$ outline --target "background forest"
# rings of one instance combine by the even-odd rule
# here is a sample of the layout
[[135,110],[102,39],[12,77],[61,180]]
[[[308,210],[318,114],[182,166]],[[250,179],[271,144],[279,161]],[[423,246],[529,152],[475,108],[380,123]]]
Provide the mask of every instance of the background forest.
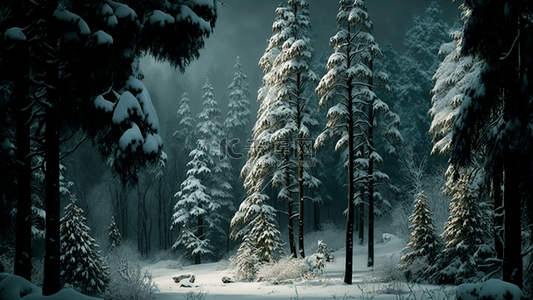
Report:
[[[530,173],[529,130],[512,130],[530,122],[527,106],[507,105],[509,95],[532,98],[526,76],[531,72],[522,62],[516,68],[523,86],[505,86],[506,81],[487,69],[516,74],[501,63],[491,68],[495,55],[481,45],[491,39],[470,37],[489,33],[466,17],[477,12],[465,1],[462,20],[456,4],[421,1],[414,6],[421,12],[394,32],[375,20],[382,6],[361,1],[339,1],[339,6],[315,1],[289,0],[258,15],[266,19],[261,43],[246,42],[247,35],[223,31],[233,11],[248,5],[194,0],[180,21],[189,26],[192,43],[186,50],[174,45],[158,48],[176,29],[166,17],[140,4],[127,14],[119,2],[101,1],[98,14],[78,12],[83,18],[54,6],[54,17],[74,30],[76,37],[63,36],[63,51],[41,47],[35,68],[10,64],[7,60],[31,33],[6,30],[11,19],[0,20],[4,34],[2,67],[15,73],[1,77],[2,129],[2,177],[0,181],[0,262],[5,270],[39,282],[46,246],[48,177],[58,177],[58,235],[82,237],[61,245],[61,281],[91,295],[104,295],[105,286],[115,285],[107,269],[94,270],[93,278],[101,278],[100,284],[82,285],[65,257],[80,257],[84,254],[65,252],[70,243],[111,253],[122,243],[135,247],[142,259],[173,258],[196,264],[231,259],[241,280],[256,280],[255,263],[271,263],[287,255],[304,258],[310,254],[304,236],[329,228],[346,228],[346,283],[351,283],[350,248],[359,244],[368,246],[368,267],[373,266],[373,245],[391,233],[408,243],[396,265],[410,281],[453,285],[501,277],[530,292],[533,285],[532,228],[533,205],[528,201]],[[17,210],[21,211],[20,188],[30,193],[31,249],[29,273],[19,271],[29,263],[17,266]],[[92,109],[74,102],[58,106],[56,136],[49,136],[50,97],[63,88],[59,98],[94,98]],[[58,69],[66,75],[58,82],[47,82],[51,67],[47,55],[69,61]],[[21,157],[16,151],[24,124],[14,125],[16,118],[27,118],[28,154]],[[85,67],[82,56],[97,58],[103,72],[78,75],[73,69]],[[30,102],[11,106],[27,76],[32,78]],[[103,30],[92,33],[86,42],[93,52],[79,50],[84,39],[85,22]],[[210,47],[220,30],[222,38],[232,35],[231,47]],[[22,186],[17,161],[29,165],[28,186]],[[57,174],[46,167],[48,153],[59,153]],[[110,58],[100,52],[120,43],[128,57],[115,50]],[[116,36],[138,29],[138,36],[124,41]],[[516,38],[505,51],[502,60],[515,54]],[[1,5],[4,16],[15,16],[17,8]],[[512,225],[504,216],[516,215],[516,210],[523,211]],[[531,57],[518,52],[517,59],[531,64]],[[109,25],[116,16],[124,28]],[[98,254],[88,259],[106,265]],[[111,84],[94,79],[107,77],[115,79]],[[502,206],[510,199],[524,199],[512,205]],[[28,113],[22,117],[9,115],[16,110]],[[81,56],[64,58],[69,49]],[[37,75],[24,75],[24,68],[35,70]],[[483,103],[488,91],[498,95]],[[59,148],[48,146],[51,139],[57,139]],[[526,39],[523,47],[531,49],[531,41]],[[491,6],[478,14],[499,9]],[[151,42],[149,36],[157,33],[158,38]],[[181,56],[171,59],[177,48]]]

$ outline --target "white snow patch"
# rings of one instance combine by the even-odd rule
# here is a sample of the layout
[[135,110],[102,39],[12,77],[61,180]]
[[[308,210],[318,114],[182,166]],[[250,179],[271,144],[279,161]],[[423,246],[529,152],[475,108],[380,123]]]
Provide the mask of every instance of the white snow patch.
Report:
[[112,36],[105,32],[101,30],[99,30],[96,32],[97,42],[99,44],[109,44],[107,45],[113,44],[113,40]]
[[4,39],[7,39],[21,41],[25,41],[26,39],[26,37],[21,28],[17,27],[13,27],[8,29],[7,29],[4,35]]
[[131,125],[132,127],[124,132],[120,138],[119,141],[119,146],[120,146],[122,150],[124,150],[129,146],[131,146],[133,152],[134,151],[135,151],[138,146],[143,143],[144,140],[141,132],[139,128],[136,124],[132,122]]
[[82,18],[75,14],[67,10],[62,7],[58,7],[54,13],[53,15],[57,20],[69,23],[76,24],[77,24],[81,34],[86,35],[90,34],[90,30],[87,24]]
[[112,119],[114,123],[119,124],[126,120],[129,116],[134,114],[142,118],[143,114],[140,104],[133,94],[127,91],[121,95],[117,104],[114,111]]
[[158,25],[163,26],[168,23],[168,24],[172,24],[176,21],[175,20],[172,16],[162,11],[158,10],[154,10],[149,17],[149,21],[151,25],[153,25],[157,23]]
[[148,154],[157,153],[159,149],[158,144],[156,140],[152,134],[147,134],[143,145],[143,149],[144,153]]
[[211,27],[210,24],[203,19],[199,17],[187,6],[185,5],[181,5],[181,9],[180,12],[176,18],[176,20],[181,21],[186,21],[192,24],[198,24],[202,31],[211,31]]
[[137,13],[136,15],[135,11],[125,4],[123,4],[119,3],[115,8],[114,15],[119,19],[124,19],[128,18],[132,20],[136,19],[137,17]]
[[514,285],[514,284],[495,279],[491,279],[483,283],[473,284],[462,284],[457,287],[457,299],[469,300],[486,299],[505,300],[503,299],[514,300],[518,300],[525,299],[523,293],[518,286]]
[[101,95],[99,95],[94,101],[95,107],[98,109],[102,109],[107,112],[112,112],[113,110],[114,104],[111,102],[107,100]]

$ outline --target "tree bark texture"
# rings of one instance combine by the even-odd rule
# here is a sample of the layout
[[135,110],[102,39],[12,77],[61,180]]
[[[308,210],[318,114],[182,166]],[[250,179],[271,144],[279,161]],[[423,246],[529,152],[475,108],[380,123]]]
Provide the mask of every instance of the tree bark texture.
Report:
[[[31,177],[32,171],[30,151],[30,102],[28,96],[29,92],[28,79],[24,74],[17,74],[17,79],[15,83],[15,100],[18,104],[16,125],[17,135],[16,160],[17,176],[16,182],[17,186],[17,206],[15,255],[14,266],[14,274],[31,281],[32,265],[31,261],[32,255],[32,234],[31,209],[32,205],[31,196]],[[27,61],[19,66],[23,73],[28,71]]]

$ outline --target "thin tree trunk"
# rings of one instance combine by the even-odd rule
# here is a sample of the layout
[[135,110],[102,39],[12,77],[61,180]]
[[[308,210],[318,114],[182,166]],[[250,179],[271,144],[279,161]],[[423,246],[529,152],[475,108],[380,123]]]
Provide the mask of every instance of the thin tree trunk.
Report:
[[502,280],[512,283],[522,289],[523,266],[521,250],[521,203],[520,180],[520,166],[514,160],[518,159],[510,154],[505,156],[506,161],[504,164],[504,244],[503,253],[502,276]]
[[117,192],[118,197],[120,214],[121,218],[121,223],[122,235],[123,239],[127,239],[129,237],[128,234],[128,200],[129,192],[127,192],[127,187],[123,186],[122,185],[121,192]]
[[313,204],[314,217],[314,221],[313,225],[314,230],[317,231],[321,228],[319,228],[320,222],[320,203],[319,203],[315,201]]
[[50,13],[42,47],[48,47],[47,53],[44,58],[46,65],[45,69],[46,95],[47,106],[45,120],[46,124],[45,133],[45,198],[46,220],[45,244],[44,267],[43,295],[51,295],[59,292],[61,288],[60,275],[60,194],[59,186],[60,166],[60,160],[58,114],[58,106],[61,101],[60,91],[58,90],[59,84],[59,58],[60,40],[58,35],[57,22],[52,19],[52,12],[57,8],[57,1],[51,1],[48,6],[44,9],[43,14],[46,15]]
[[[298,185],[298,235],[299,253],[301,258],[305,258],[304,241],[304,178],[303,180],[304,172],[304,142],[302,137],[300,137],[300,133],[298,131],[298,146],[297,153],[298,157],[297,161]],[[300,129],[302,122],[301,110],[303,109],[302,100],[300,96],[301,92],[302,91],[298,90],[296,106],[297,106],[297,113],[296,120],[297,118],[298,129]],[[298,73],[296,86],[300,89],[301,85],[301,75],[302,74]]]
[[358,221],[357,219],[358,225],[358,242],[360,246],[364,245],[364,240],[365,220],[365,204],[362,202],[358,204]]
[[[296,258],[297,256],[296,246],[294,240],[293,214],[293,201],[291,196],[291,199],[287,199],[287,203],[288,223],[288,227],[289,243],[291,254],[292,257]],[[289,189],[290,183],[290,178],[289,169],[287,169],[285,173],[285,184],[287,189]],[[286,165],[290,164],[288,163],[289,160],[287,156],[286,155],[285,160]]]
[[[353,87],[352,81],[349,81],[347,87],[348,96],[347,105],[349,119],[348,122],[348,151],[349,155],[348,160],[348,209],[346,227],[346,247],[345,270],[344,282],[347,284],[352,284],[353,264],[353,243],[354,221],[354,196],[355,192],[354,185],[354,136],[353,103],[353,97],[351,92]],[[349,54],[347,64],[349,67],[351,64]],[[349,46],[346,53],[350,53]]]
[[[44,260],[44,270],[43,295],[51,295],[59,292],[61,288],[60,275],[60,203],[59,180],[59,136],[57,126],[56,108],[53,103],[46,110],[45,150],[46,156],[45,188],[46,194],[45,198],[46,214],[45,251]],[[47,97],[52,100],[57,100],[55,90],[53,93],[49,93]]]
[[[26,79],[19,75],[15,84],[15,98],[19,105],[17,115],[16,125],[17,127],[17,145],[16,150],[17,166],[17,219],[14,268],[14,274],[31,281],[32,265],[31,261],[32,255],[32,250],[31,209],[32,205],[31,196],[31,181],[30,134],[30,124],[28,124],[30,117],[30,107],[28,95],[29,91]],[[29,70],[27,65],[20,66],[23,72]]]
[[[374,181],[373,170],[374,166],[373,155],[374,150],[373,139],[374,113],[373,106],[373,102],[370,102],[368,108],[368,141],[369,145],[368,150],[368,156],[369,160],[368,167],[368,194],[369,203],[368,220],[368,252],[367,267],[374,267]],[[370,90],[372,90],[373,82],[372,76],[369,81]],[[369,69],[373,70],[372,59],[369,63]]]
[[501,190],[502,182],[503,172],[501,163],[495,166],[494,172],[492,186],[493,184],[494,210],[493,224],[494,228],[494,240],[496,255],[498,259],[502,259],[503,255],[503,223],[504,221],[503,212],[504,214],[502,188]]

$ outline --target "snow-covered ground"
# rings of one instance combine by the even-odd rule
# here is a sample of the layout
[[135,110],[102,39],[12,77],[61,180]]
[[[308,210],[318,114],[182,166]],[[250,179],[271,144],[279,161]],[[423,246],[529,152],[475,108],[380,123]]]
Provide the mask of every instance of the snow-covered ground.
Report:
[[[266,299],[303,299],[307,300],[324,299],[397,299],[397,294],[385,292],[391,289],[391,283],[380,283],[373,280],[383,262],[390,261],[390,257],[394,255],[399,256],[406,243],[393,236],[387,243],[375,243],[375,268],[367,268],[367,255],[366,248],[359,246],[354,248],[353,285],[348,285],[343,283],[345,259],[345,248],[340,249],[334,252],[336,260],[333,264],[327,264],[321,278],[309,281],[299,280],[289,284],[274,284],[266,282],[250,282],[222,283],[222,277],[234,275],[225,263],[213,263],[187,266],[180,269],[168,269],[174,262],[165,260],[152,264],[147,264],[146,267],[152,275],[152,279],[158,284],[160,292],[156,294],[156,300],[199,299],[200,294],[206,294],[206,299],[228,300],[245,299],[261,300]],[[180,288],[180,284],[175,283],[171,276],[192,273],[196,276],[194,288]],[[439,290],[434,292],[443,294],[441,287],[431,286],[414,286],[410,287],[421,294],[430,290]],[[395,288],[401,287],[405,290],[404,299],[409,295],[409,287],[405,284],[397,284]]]
[[[300,279],[288,284],[275,284],[267,282],[248,282],[222,283],[222,277],[234,275],[226,262],[211,263],[174,268],[180,264],[174,260],[161,260],[156,262],[144,261],[144,266],[152,275],[152,280],[156,282],[160,290],[155,296],[156,300],[174,300],[178,299],[193,300],[237,300],[241,299],[262,300],[292,299],[297,300],[344,300],[355,299],[368,300],[372,299],[381,300],[447,300],[456,299],[456,287],[452,286],[445,287],[430,285],[418,285],[401,282],[380,282],[381,270],[391,267],[392,257],[399,257],[406,243],[394,236],[389,236],[390,240],[375,244],[375,268],[366,268],[367,256],[366,247],[356,246],[354,250],[353,285],[343,284],[345,256],[345,248],[340,248],[333,252],[337,261],[326,265],[323,275],[319,278],[308,280]],[[53,296],[41,296],[41,289],[21,278],[10,274],[0,273],[0,300],[32,299],[37,300],[45,299],[54,300],[98,300],[70,290],[64,290]],[[525,299],[517,286],[497,280],[490,280],[484,283],[461,285],[457,290],[463,299],[484,299],[489,296],[493,299],[506,299],[521,300]],[[195,275],[194,287],[186,288],[174,282],[172,276],[190,273]],[[331,241],[330,245],[334,245],[335,233],[325,237]],[[308,251],[312,251],[313,247],[307,247]]]

